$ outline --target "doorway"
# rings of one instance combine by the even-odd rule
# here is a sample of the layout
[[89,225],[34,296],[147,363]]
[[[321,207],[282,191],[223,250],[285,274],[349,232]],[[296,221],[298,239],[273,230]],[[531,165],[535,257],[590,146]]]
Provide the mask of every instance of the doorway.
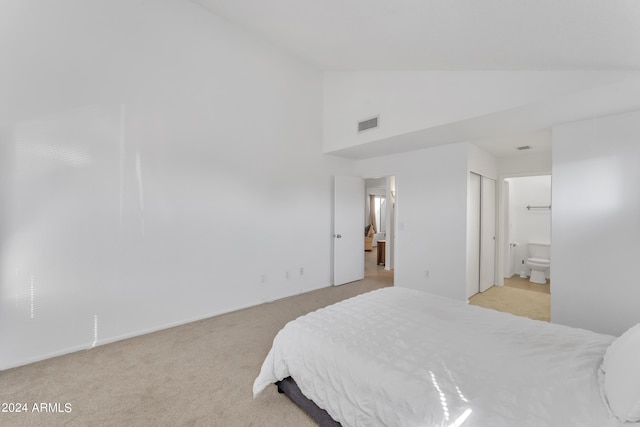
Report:
[[546,284],[533,283],[529,280],[530,270],[527,266],[526,261],[529,257],[528,246],[531,242],[550,246],[552,240],[551,233],[551,216],[552,212],[551,199],[551,174],[545,174],[509,177],[503,177],[501,184],[502,202],[500,207],[502,236],[500,247],[500,260],[502,265],[500,279],[504,286],[505,292],[509,290],[512,299],[520,301],[518,304],[528,311],[537,313],[538,319],[550,321],[551,288],[551,268],[546,273]]
[[365,278],[370,279],[388,281],[391,286],[393,282],[393,269],[395,258],[395,203],[396,189],[394,176],[385,176],[365,179],[365,248],[364,252],[365,264]]
[[[526,280],[530,275],[530,270],[525,263],[529,255],[528,248],[529,244],[536,244],[551,245],[551,175],[537,175],[505,178],[503,187],[504,195],[504,207],[505,227],[504,231],[506,236],[503,260],[503,273],[505,279],[517,276]],[[547,283],[550,279],[550,270],[546,272]]]
[[351,176],[334,176],[332,267],[332,285],[340,285],[369,278],[388,281],[387,286],[393,285],[393,267],[395,260],[395,177],[391,176],[378,178],[367,179]]

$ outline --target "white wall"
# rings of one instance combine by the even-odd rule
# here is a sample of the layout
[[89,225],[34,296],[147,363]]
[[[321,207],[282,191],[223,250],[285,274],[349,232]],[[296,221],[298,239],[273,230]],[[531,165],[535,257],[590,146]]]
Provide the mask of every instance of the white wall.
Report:
[[640,290],[634,268],[640,258],[640,123],[640,111],[571,123],[553,127],[553,208],[552,225],[553,295],[551,317],[554,322],[585,328],[604,333],[618,334],[640,321],[638,306]]
[[489,153],[473,144],[468,144],[468,171],[496,180],[498,173],[498,161]]
[[387,200],[390,202],[387,204],[388,214],[386,220],[386,229],[387,229],[385,237],[387,243],[385,247],[386,252],[385,257],[385,269],[388,270],[394,269],[395,261],[396,233],[395,197],[396,191],[395,176],[389,176],[385,178],[387,185]]
[[9,67],[1,67],[0,143],[2,164],[0,323],[0,369],[290,295],[330,284],[330,267],[332,175],[352,172],[352,162],[321,154],[322,78],[321,72],[240,31],[195,4],[179,0],[119,0],[88,2],[81,0],[7,0],[0,5],[3,22],[0,56]]
[[[461,122],[473,118],[480,118],[524,106],[540,104],[558,98],[563,103],[567,101],[563,97],[591,88],[612,83],[631,74],[605,71],[331,71],[324,74],[324,101],[323,152],[331,152],[413,132]],[[504,129],[509,129],[516,123],[505,123],[503,116],[497,123],[483,125],[475,130],[492,134],[495,130],[504,137]],[[379,129],[357,133],[357,122],[379,115]],[[468,129],[444,130],[434,138],[468,133]],[[453,141],[489,136],[473,134]],[[497,128],[488,131],[487,126]]]
[[550,174],[552,169],[551,156],[551,152],[538,153],[534,152],[526,154],[510,157],[504,157],[497,160],[498,170],[501,177],[527,176],[545,174]]
[[519,274],[523,268],[523,259],[526,273],[530,276],[530,269],[526,268],[527,250],[527,243],[536,243],[551,244],[551,219],[552,211],[548,209],[527,209],[527,206],[551,206],[551,188],[552,182],[550,174],[541,176],[521,177],[506,179],[510,183],[509,206],[509,241],[518,242],[519,246],[513,249],[512,267],[515,274]]
[[497,164],[495,159],[485,151],[470,143],[462,142],[394,155],[357,161],[357,172],[364,176],[395,175],[396,189],[396,226],[394,276],[394,286],[415,288],[460,300],[467,300],[468,271],[466,267],[468,262],[467,206],[469,172],[472,171],[494,179],[497,174]]
[[468,143],[459,143],[406,153],[357,161],[357,172],[363,176],[396,176],[396,240],[394,271],[394,285],[418,289],[465,301],[466,269],[466,222]]

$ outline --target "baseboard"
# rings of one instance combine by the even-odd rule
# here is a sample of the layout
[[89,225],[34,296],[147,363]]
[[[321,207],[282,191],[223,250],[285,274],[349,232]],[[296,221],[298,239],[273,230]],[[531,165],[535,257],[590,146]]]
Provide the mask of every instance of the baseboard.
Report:
[[220,311],[179,321],[164,324],[154,327],[143,329],[120,335],[99,340],[95,342],[89,342],[50,353],[32,357],[18,363],[0,367],[0,372],[5,370],[27,365],[49,359],[81,351],[91,350],[92,348],[120,341],[179,326],[210,318],[240,310],[262,304],[260,303],[256,304],[251,304],[235,307],[232,309]]
[[234,308],[221,310],[203,315],[164,324],[154,327],[143,329],[120,335],[99,340],[94,343],[93,341],[53,352],[28,358],[18,363],[0,366],[0,372],[7,370],[53,358],[81,351],[91,350],[92,348],[101,346],[128,339],[137,337],[156,332],[215,317],[244,309],[258,306],[262,304],[276,301],[331,286],[330,284],[309,289],[302,292],[286,295],[279,296],[269,301],[256,301],[245,305],[235,306]]
[[23,361],[16,364],[12,364],[0,366],[0,372],[18,367],[27,365],[49,359],[73,353],[80,351],[87,350],[91,348],[91,344],[86,345],[82,345],[74,346],[69,348],[41,355],[28,358]]

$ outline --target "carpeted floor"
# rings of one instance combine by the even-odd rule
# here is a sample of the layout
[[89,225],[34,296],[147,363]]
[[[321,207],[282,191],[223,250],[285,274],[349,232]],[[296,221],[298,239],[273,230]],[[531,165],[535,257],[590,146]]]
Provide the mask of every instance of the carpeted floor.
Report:
[[[290,401],[271,387],[254,400],[251,394],[252,384],[278,330],[289,320],[316,309],[364,292],[391,285],[394,274],[370,262],[376,251],[367,255],[366,280],[336,287],[331,287],[143,336],[126,340],[0,372],[0,401],[8,403],[27,403],[28,413],[0,413],[0,426],[124,426],[287,426],[308,427],[317,425]],[[493,295],[496,291],[489,290],[480,296],[483,304],[500,306],[499,297]],[[43,413],[33,412],[33,404],[48,403],[50,408],[59,410]],[[538,293],[504,287],[509,292],[543,295]]]
[[286,398],[278,394],[275,387],[270,387],[256,399],[252,399],[252,384],[278,330],[289,320],[321,307],[358,294],[385,286],[385,281],[369,279],[341,286],[326,288],[289,298],[138,337],[0,372],[0,402],[27,402],[30,411],[34,403],[60,403],[62,409],[67,402],[72,406],[69,413],[0,413],[0,426],[244,426],[312,426],[317,425]]
[[[365,253],[365,280],[336,287],[330,287],[185,325],[0,372],[0,402],[27,403],[28,413],[0,413],[0,426],[226,426],[317,426],[314,422],[287,398],[278,394],[275,387],[270,387],[255,400],[252,396],[252,384],[278,330],[287,322],[301,315],[344,299],[393,284],[393,272],[375,264],[376,250]],[[68,402],[71,412],[40,413],[32,412],[33,404],[50,403],[64,410]]]

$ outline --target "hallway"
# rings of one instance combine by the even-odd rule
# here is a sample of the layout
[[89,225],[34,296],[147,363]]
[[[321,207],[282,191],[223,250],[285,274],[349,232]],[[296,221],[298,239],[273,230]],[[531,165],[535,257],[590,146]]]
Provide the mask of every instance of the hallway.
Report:
[[376,281],[387,286],[393,286],[393,282],[394,274],[393,270],[385,270],[383,265],[376,265],[377,257],[377,245],[370,251],[364,251],[365,263],[365,279],[368,279]]

